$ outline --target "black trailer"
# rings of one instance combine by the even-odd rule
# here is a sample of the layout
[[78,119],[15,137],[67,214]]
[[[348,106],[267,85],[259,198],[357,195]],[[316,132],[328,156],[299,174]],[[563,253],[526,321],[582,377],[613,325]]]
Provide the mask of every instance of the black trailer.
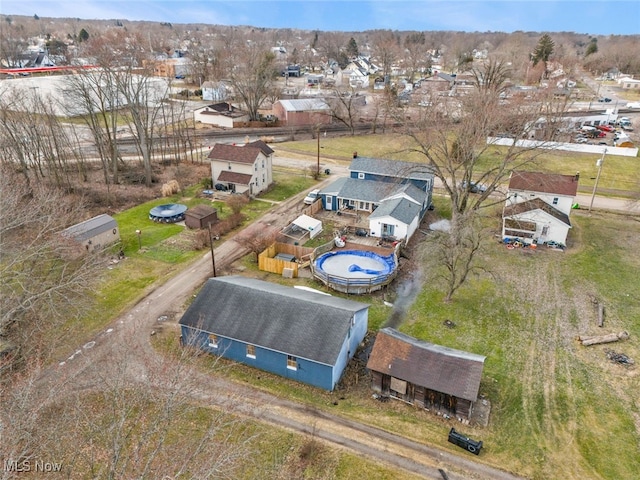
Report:
[[452,427],[449,433],[448,440],[449,442],[459,446],[464,449],[478,456],[484,442],[480,441],[473,440],[458,432]]

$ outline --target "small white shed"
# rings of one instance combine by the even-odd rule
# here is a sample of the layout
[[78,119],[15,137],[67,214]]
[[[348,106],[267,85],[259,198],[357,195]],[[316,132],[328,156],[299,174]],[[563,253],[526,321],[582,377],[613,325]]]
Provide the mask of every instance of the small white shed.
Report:
[[293,221],[293,225],[307,232],[309,232],[310,238],[313,238],[322,232],[323,228],[321,221],[306,215],[300,215],[297,219]]

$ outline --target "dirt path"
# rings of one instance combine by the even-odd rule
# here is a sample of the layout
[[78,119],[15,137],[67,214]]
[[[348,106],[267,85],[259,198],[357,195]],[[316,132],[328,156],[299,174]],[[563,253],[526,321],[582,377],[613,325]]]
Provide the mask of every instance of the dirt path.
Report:
[[[195,369],[190,369],[187,374],[194,386],[190,394],[195,400],[224,409],[228,408],[254,419],[297,432],[311,434],[329,444],[427,478],[442,479],[441,470],[452,480],[473,479],[511,480],[521,478],[464,457],[452,454],[379,429],[352,421],[230,381],[220,375],[206,375]],[[179,274],[158,286],[110,326],[44,375],[45,385],[63,384],[70,389],[100,388],[100,380],[88,373],[97,368],[107,376],[113,367],[113,358],[125,349],[131,357],[127,361],[127,374],[131,381],[162,388],[163,384],[156,384],[162,375],[154,370],[161,369],[162,360],[150,345],[150,336],[159,326],[158,320],[169,316],[176,320],[183,305],[194,292],[212,273],[211,253],[207,253],[200,259],[189,265]],[[228,240],[215,248],[216,267],[220,271],[249,252],[232,240]],[[273,226],[282,226],[300,201],[292,199],[274,206],[260,221]]]
[[[442,479],[441,470],[452,480],[473,479],[507,480],[520,478],[509,473],[487,466],[464,454],[458,456],[373,427],[349,420],[230,381],[220,375],[206,375],[192,368],[188,373],[195,386],[190,394],[195,400],[220,407],[240,411],[242,415],[297,432],[311,434],[327,443],[427,478]],[[108,373],[111,360],[116,352],[126,346],[134,357],[128,363],[128,375],[132,380],[149,386],[162,387],[153,371],[161,362],[148,361],[159,356],[150,345],[150,335],[158,326],[158,319],[167,316],[178,319],[181,308],[198,287],[212,275],[211,253],[207,253],[175,276],[156,288],[91,342],[84,345],[54,370],[47,371],[46,380],[55,383],[65,382],[72,388],[100,388],[98,382],[85,372],[97,367]],[[528,377],[534,379],[539,375],[555,375],[558,369],[566,375],[568,368],[554,363],[551,351],[558,347],[559,335],[557,331],[551,333],[537,332],[547,337],[531,342],[526,358],[525,371]],[[249,252],[231,239],[215,247],[215,265],[219,272]],[[301,208],[299,200],[291,199],[275,205],[259,222],[281,228],[294,211]],[[545,430],[554,424],[553,420],[529,418],[530,422],[539,422],[534,430],[541,438],[545,438]],[[332,174],[323,181],[323,185],[348,172],[344,166],[337,163],[325,166],[332,169]],[[296,168],[311,163],[308,159],[279,159],[276,163]],[[555,396],[554,392],[542,390],[544,402],[551,402]],[[548,298],[542,303],[554,308],[559,307],[557,298]],[[536,393],[538,382],[528,384],[531,394]],[[540,291],[537,285],[527,285],[527,291]],[[555,411],[552,406],[544,411]],[[554,382],[543,382],[550,386]]]

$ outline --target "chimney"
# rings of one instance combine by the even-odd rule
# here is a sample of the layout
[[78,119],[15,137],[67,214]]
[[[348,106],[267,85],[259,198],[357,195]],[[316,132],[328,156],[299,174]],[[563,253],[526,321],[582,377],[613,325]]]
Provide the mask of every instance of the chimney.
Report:
[[354,153],[353,151],[353,157],[354,159],[357,158],[358,155],[356,150]]
[[574,177],[574,181],[578,182],[579,180],[580,174],[579,170],[578,173],[577,171]]

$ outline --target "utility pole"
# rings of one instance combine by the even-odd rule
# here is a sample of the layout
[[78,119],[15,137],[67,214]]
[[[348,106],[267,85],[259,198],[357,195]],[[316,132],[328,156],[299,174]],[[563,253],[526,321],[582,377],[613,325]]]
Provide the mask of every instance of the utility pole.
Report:
[[318,128],[317,133],[317,178],[321,177],[320,176],[320,128]]
[[591,210],[593,205],[594,199],[598,185],[599,180],[601,173],[607,149],[605,148],[604,150],[601,158],[597,160],[596,165],[598,168],[597,176],[596,177],[592,195],[588,211],[591,213]]
[[210,242],[210,246],[212,259],[213,275],[214,279],[216,276],[216,269],[215,260],[214,247],[213,245],[214,239],[212,235],[211,223],[209,223],[208,226]]

